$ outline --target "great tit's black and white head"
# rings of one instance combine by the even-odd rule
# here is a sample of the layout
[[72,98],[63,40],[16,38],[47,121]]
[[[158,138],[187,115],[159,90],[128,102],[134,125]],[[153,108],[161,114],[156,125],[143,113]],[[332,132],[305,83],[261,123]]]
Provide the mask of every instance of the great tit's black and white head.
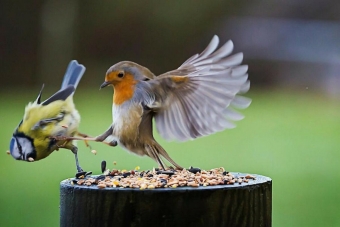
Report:
[[14,135],[13,136],[10,143],[10,153],[14,159],[15,158],[17,160],[21,160],[31,162],[35,160],[36,154],[33,144],[33,143],[32,139],[29,138],[23,135],[24,136],[16,135],[18,136]]

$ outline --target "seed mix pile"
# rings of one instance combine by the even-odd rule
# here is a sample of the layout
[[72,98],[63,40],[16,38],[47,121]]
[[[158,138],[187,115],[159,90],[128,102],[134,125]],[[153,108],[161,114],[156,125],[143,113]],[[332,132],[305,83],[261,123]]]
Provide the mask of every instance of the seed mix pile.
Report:
[[164,170],[155,167],[153,170],[142,171],[138,171],[138,168],[129,171],[113,169],[112,171],[106,170],[103,175],[95,176],[90,176],[91,172],[89,173],[82,172],[77,174],[75,178],[70,180],[72,185],[77,185],[96,186],[101,189],[109,187],[128,188],[148,189],[163,188],[173,188],[189,186],[189,187],[210,186],[221,185],[240,184],[247,183],[251,180],[255,180],[255,177],[251,175],[239,176],[235,176],[231,173],[226,171],[223,167],[212,169],[208,171],[197,168],[190,167],[189,169],[178,170],[171,168]]

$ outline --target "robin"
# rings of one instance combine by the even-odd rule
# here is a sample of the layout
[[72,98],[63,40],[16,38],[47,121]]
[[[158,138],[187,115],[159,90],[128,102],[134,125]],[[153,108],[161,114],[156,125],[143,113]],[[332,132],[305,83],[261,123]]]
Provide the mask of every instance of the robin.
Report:
[[243,116],[233,108],[245,109],[250,105],[251,99],[237,95],[248,91],[250,85],[247,72],[249,66],[241,65],[243,57],[242,53],[230,55],[233,49],[233,41],[228,41],[218,49],[219,38],[215,35],[204,51],[191,57],[182,64],[178,69],[156,76],[147,68],[131,61],[122,61],[110,67],[105,75],[105,82],[99,87],[113,86],[112,124],[104,133],[96,137],[95,141],[103,141],[110,136],[122,147],[131,152],[141,156],[146,155],[153,159],[165,170],[166,166],[162,158],[164,158],[177,168],[182,170],[182,167],[176,163],[153,137],[152,121],[154,117],[157,129],[161,136],[167,140],[173,140],[184,141],[212,134],[225,129],[235,127],[233,121],[242,120]]

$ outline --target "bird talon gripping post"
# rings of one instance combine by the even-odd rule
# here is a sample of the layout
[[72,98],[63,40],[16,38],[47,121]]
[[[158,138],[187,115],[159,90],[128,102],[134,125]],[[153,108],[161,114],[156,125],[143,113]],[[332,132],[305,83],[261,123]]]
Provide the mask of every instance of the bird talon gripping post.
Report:
[[208,135],[229,128],[235,127],[233,122],[242,119],[243,115],[236,111],[235,108],[242,109],[247,108],[252,100],[238,95],[248,91],[250,85],[247,72],[248,68],[246,65],[241,65],[243,58],[243,53],[230,55],[233,49],[233,44],[230,40],[218,49],[219,38],[215,35],[203,53],[193,55],[178,68],[160,75],[156,76],[147,68],[131,61],[122,61],[110,67],[106,72],[105,79],[100,88],[106,87],[110,85],[113,87],[112,124],[102,135],[95,137],[103,141],[110,135],[117,139],[118,144],[129,151],[142,156],[146,155],[153,159],[164,169],[164,158],[177,168],[182,169],[154,139],[152,129],[152,119],[155,118],[157,130],[164,139],[184,141]]
[[72,60],[69,64],[62,82],[61,89],[46,100],[41,103],[41,97],[44,86],[42,87],[36,100],[27,105],[24,116],[22,120],[14,131],[10,144],[10,153],[14,159],[32,162],[46,158],[54,151],[60,148],[64,148],[72,151],[75,155],[77,171],[82,170],[79,164],[76,149],[71,140],[67,139],[73,136],[79,132],[77,132],[80,121],[80,116],[73,102],[73,95],[79,82],[85,71],[85,67],[77,62],[76,60]]

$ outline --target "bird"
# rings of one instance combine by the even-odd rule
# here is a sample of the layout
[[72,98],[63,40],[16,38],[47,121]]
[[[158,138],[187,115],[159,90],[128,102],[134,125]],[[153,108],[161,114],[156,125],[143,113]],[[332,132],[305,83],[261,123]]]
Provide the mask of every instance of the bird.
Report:
[[108,138],[113,138],[123,148],[128,151],[141,156],[147,156],[155,160],[162,169],[166,169],[165,159],[178,169],[183,169],[168,154],[162,146],[154,139],[152,127],[154,118],[157,130],[162,137],[169,141],[186,141],[209,135],[226,129],[235,127],[234,121],[243,120],[243,115],[234,109],[246,109],[250,104],[252,99],[239,95],[247,92],[250,87],[247,71],[248,65],[241,65],[243,58],[243,53],[231,54],[234,46],[231,39],[218,48],[219,38],[216,34],[202,53],[193,55],[178,68],[157,76],[147,68],[131,61],[122,61],[115,64],[108,69],[105,76],[105,81],[101,84],[100,89],[109,86],[113,86],[112,125],[103,133],[93,139],[97,141],[103,141]]
[[65,73],[60,90],[41,103],[41,98],[44,85],[42,87],[35,101],[30,103],[26,106],[23,118],[14,131],[13,135],[10,142],[10,153],[13,159],[31,162],[40,160],[46,158],[54,151],[60,148],[64,148],[72,151],[75,155],[76,167],[78,172],[83,172],[83,170],[79,164],[77,153],[78,149],[73,141],[65,140],[58,140],[54,137],[63,137],[73,136],[77,134],[84,136],[85,134],[79,133],[78,129],[80,122],[80,115],[75,106],[73,99],[74,92],[85,71],[85,67],[77,62],[76,60],[71,60]]

